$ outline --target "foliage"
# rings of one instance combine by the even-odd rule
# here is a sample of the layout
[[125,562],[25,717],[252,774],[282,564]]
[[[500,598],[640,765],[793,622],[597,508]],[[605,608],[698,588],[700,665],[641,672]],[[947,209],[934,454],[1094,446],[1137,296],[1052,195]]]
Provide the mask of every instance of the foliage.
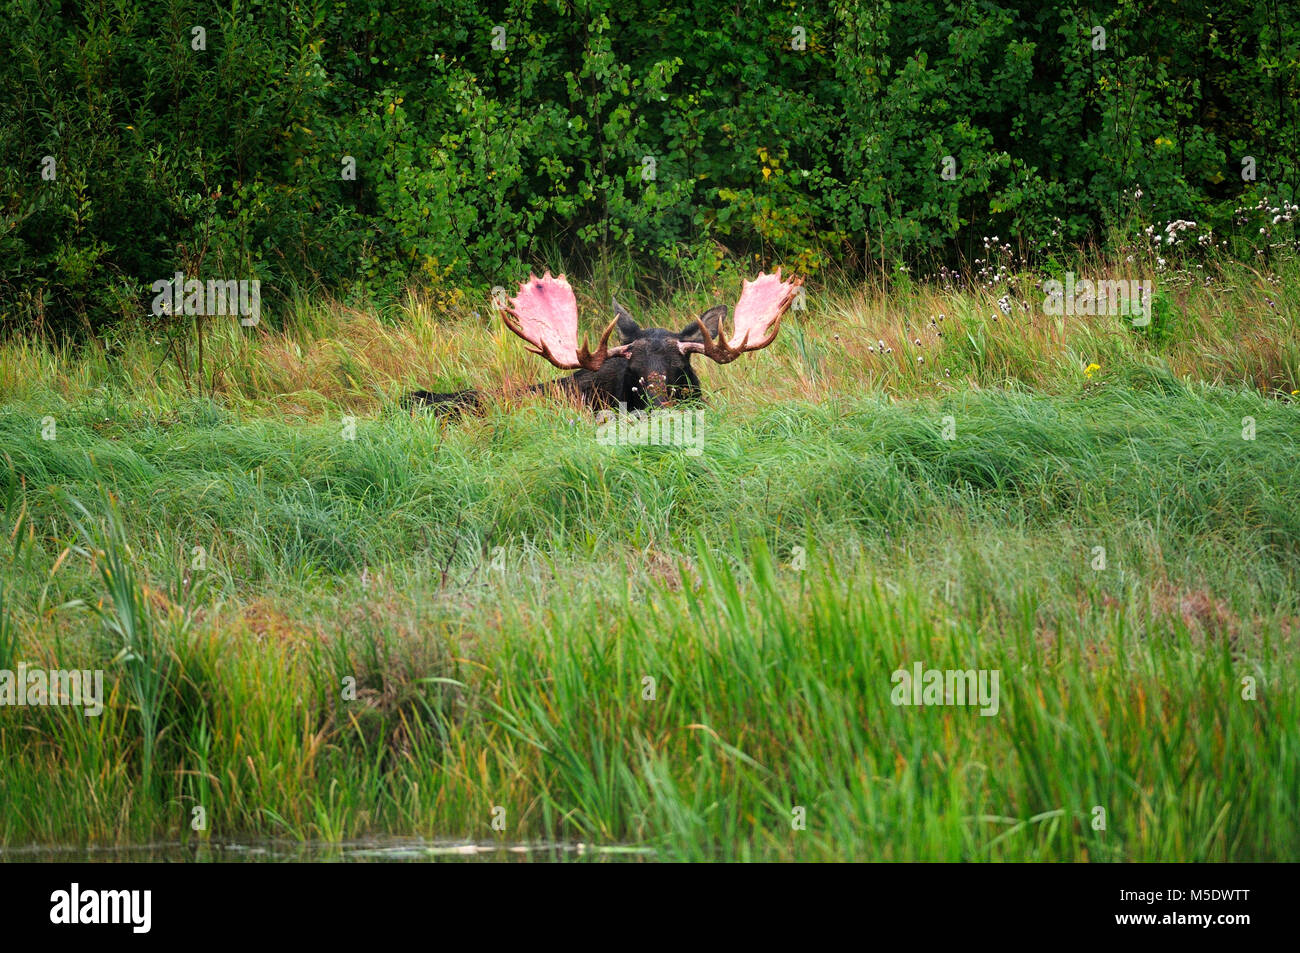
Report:
[[1071,244],[1132,239],[1134,223],[1187,219],[1226,227],[1236,205],[1295,200],[1300,174],[1300,27],[1275,4],[1199,0],[1158,6],[1123,0],[1088,5],[1028,0],[876,0],[867,4],[702,2],[679,8],[636,0],[345,2],[142,0],[61,5],[42,0],[9,0],[0,28],[0,322],[83,332],[146,313],[150,283],[172,276],[261,279],[269,299],[317,283],[363,297],[391,297],[416,282],[456,304],[463,288],[508,284],[536,264],[577,268],[607,281],[616,269],[636,280],[713,274],[722,259],[863,272],[938,258],[950,264],[977,256],[983,236],[997,235],[1028,255]]

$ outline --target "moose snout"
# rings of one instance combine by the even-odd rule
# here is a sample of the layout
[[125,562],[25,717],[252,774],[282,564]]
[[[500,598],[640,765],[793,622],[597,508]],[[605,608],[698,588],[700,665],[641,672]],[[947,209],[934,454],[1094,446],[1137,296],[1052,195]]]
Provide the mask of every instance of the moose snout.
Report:
[[642,389],[647,398],[653,403],[662,404],[670,401],[669,389],[666,375],[656,372],[652,372],[641,378]]

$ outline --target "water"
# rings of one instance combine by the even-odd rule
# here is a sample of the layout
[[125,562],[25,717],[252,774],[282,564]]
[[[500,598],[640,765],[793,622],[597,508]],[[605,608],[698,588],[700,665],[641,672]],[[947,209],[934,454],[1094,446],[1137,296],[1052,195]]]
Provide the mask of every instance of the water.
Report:
[[523,843],[517,844],[425,841],[417,839],[384,838],[332,843],[308,843],[275,840],[201,843],[163,842],[122,846],[67,846],[36,845],[0,848],[0,862],[161,862],[240,863],[313,862],[336,863],[413,862],[619,862],[655,860],[653,849],[631,846],[599,846],[576,843]]

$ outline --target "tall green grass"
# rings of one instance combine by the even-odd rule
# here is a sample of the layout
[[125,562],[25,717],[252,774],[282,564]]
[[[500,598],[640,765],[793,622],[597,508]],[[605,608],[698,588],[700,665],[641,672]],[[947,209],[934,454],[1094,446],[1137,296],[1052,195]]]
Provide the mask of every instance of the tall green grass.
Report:
[[[104,430],[70,417],[54,442],[40,440],[36,415],[5,418],[5,477],[49,563],[13,561],[13,590],[44,593],[44,614],[20,606],[14,623],[70,666],[97,657],[116,689],[99,721],[65,710],[0,711],[5,842],[260,834],[335,839],[381,830],[458,837],[560,838],[653,844],[664,856],[1003,859],[1282,859],[1295,845],[1296,706],[1297,546],[1296,409],[1255,395],[1186,387],[1160,377],[1161,387],[1112,389],[1069,402],[996,392],[901,406],[867,397],[821,406],[790,402],[747,416],[710,406],[703,454],[597,445],[592,423],[545,404],[451,426],[397,415],[361,422],[354,442],[329,425],[299,426],[206,413],[172,425],[164,440],[146,415]],[[1004,694],[998,715],[890,705],[890,672],[918,661],[931,668],[1000,669]],[[170,578],[198,543],[207,546],[207,603],[190,615]],[[93,531],[90,511],[65,499],[95,500],[100,486],[113,495]],[[97,616],[120,648],[116,659],[90,636]],[[206,831],[189,830],[195,805],[208,812]],[[790,829],[797,806],[807,809],[807,830]],[[506,832],[490,827],[494,807],[505,808]],[[1255,440],[1243,440],[1241,418],[1255,417]],[[1245,676],[1256,679],[1256,700],[1241,698]],[[955,418],[955,440],[942,439],[943,417]]]
[[[923,364],[896,339],[892,365],[834,342],[834,328],[873,321],[877,305],[851,296],[813,306],[845,313],[841,324],[793,321],[780,351],[710,375],[700,456],[672,447],[603,447],[591,415],[559,402],[504,398],[483,416],[446,421],[397,412],[383,369],[415,339],[470,347],[437,359],[468,381],[487,374],[473,359],[491,333],[422,320],[378,334],[362,315],[321,311],[287,338],[250,343],[222,386],[198,396],[162,375],[146,388],[147,343],[129,338],[116,358],[0,346],[0,664],[104,669],[108,698],[99,718],[68,707],[0,708],[0,845],[73,844],[272,837],[333,841],[373,834],[645,844],[667,859],[1286,860],[1299,848],[1300,486],[1295,477],[1300,411],[1282,383],[1289,365],[1261,343],[1286,336],[1297,302],[1284,288],[1266,312],[1243,286],[1223,293],[1243,334],[1231,345],[1209,328],[1211,299],[1192,296],[1161,344],[1119,328],[1008,328],[980,316],[989,302],[919,289],[899,301],[904,311],[941,303],[962,333],[937,337]],[[995,716],[956,706],[895,706],[891,673],[919,663],[926,668],[999,671],[1001,699]],[[354,382],[335,385],[335,354],[350,351]],[[936,354],[962,378],[941,377]]]

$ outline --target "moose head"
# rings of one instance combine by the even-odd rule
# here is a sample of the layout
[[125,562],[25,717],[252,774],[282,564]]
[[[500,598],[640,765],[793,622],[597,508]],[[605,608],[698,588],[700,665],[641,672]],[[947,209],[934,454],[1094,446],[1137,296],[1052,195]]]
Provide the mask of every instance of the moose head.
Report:
[[[597,409],[622,405],[628,410],[642,410],[700,396],[699,380],[689,361],[697,353],[723,365],[747,352],[762,349],[774,341],[782,316],[792,302],[803,278],[782,279],[779,268],[775,274],[760,274],[756,279],[743,281],[741,296],[734,309],[732,333],[724,336],[721,325],[728,309],[723,305],[712,307],[678,333],[660,328],[643,329],[621,305],[614,301],[614,318],[605,329],[594,352],[585,341],[578,345],[577,308],[573,290],[563,275],[552,277],[548,271],[540,278],[531,275],[500,315],[508,328],[525,341],[527,349],[561,369],[577,372],[555,383]],[[609,338],[617,329],[621,342],[611,347]]]

